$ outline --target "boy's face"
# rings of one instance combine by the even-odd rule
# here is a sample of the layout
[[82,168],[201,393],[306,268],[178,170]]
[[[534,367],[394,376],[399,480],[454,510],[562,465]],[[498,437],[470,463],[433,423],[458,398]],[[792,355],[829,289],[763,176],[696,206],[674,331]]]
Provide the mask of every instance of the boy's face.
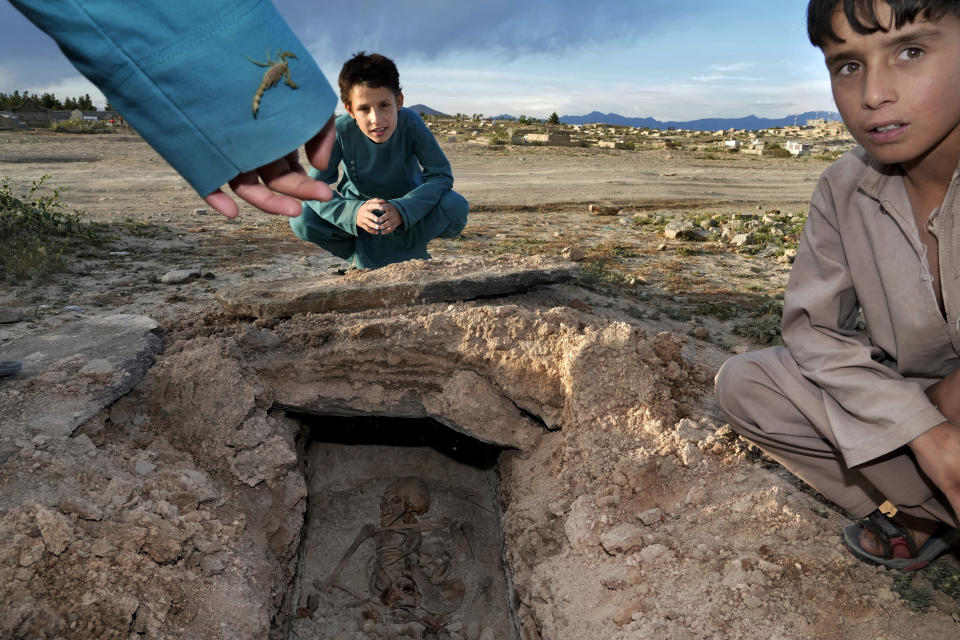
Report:
[[396,129],[398,111],[403,105],[403,94],[394,95],[393,91],[385,87],[371,87],[360,85],[354,85],[350,90],[350,103],[345,105],[347,112],[352,116],[363,133],[371,140],[376,143],[387,142]]
[[949,14],[934,22],[918,19],[898,29],[893,28],[890,6],[878,0],[877,13],[880,23],[890,25],[889,31],[862,35],[853,31],[841,9],[834,14],[833,28],[843,42],[831,42],[822,48],[831,79],[834,99],[844,121],[854,138],[877,159],[886,164],[907,164],[941,156],[951,170],[956,166],[960,152],[960,19]]

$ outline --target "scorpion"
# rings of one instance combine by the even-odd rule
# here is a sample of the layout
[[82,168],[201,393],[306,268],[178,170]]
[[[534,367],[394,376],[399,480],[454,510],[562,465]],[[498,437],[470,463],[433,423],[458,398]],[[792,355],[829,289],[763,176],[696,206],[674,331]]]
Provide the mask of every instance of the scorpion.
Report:
[[267,58],[266,62],[257,61],[245,55],[248,60],[258,66],[267,68],[263,75],[262,80],[253,98],[252,105],[253,116],[257,118],[260,102],[265,91],[273,87],[283,78],[286,84],[293,89],[297,89],[298,85],[293,82],[290,77],[290,71],[287,60],[289,58],[298,58],[294,53],[280,49],[277,53],[278,57],[277,61],[272,59],[269,50],[266,54]]

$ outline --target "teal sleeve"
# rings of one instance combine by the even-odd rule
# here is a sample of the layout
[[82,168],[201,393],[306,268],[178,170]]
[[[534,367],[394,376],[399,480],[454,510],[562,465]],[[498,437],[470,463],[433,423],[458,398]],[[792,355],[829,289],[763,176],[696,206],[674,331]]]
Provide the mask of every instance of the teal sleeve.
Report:
[[[78,70],[100,88],[119,113],[204,197],[238,174],[256,168],[293,151],[315,135],[332,116],[337,97],[312,58],[268,0],[178,0],[123,2],[112,0],[11,0],[12,4],[41,29],[51,35]],[[275,61],[279,51],[292,52],[297,58],[288,60],[291,80],[299,87],[294,90],[282,81],[261,96],[258,118],[252,114],[252,102],[267,69],[256,65],[243,56],[265,63],[268,54]]]
[[[339,187],[330,201],[305,201],[303,206],[312,210],[321,218],[333,224],[354,236],[357,236],[356,215],[358,208],[363,204],[361,200],[346,198],[341,194]],[[338,136],[332,149],[328,167],[324,172],[313,168],[308,172],[311,177],[319,181],[331,184],[337,179],[343,155],[341,142]]]
[[420,220],[438,204],[441,198],[453,185],[453,178],[450,164],[435,138],[420,116],[409,111],[409,120],[414,128],[413,144],[414,152],[423,168],[422,183],[402,197],[389,200],[397,207],[404,219],[404,224],[409,227]]

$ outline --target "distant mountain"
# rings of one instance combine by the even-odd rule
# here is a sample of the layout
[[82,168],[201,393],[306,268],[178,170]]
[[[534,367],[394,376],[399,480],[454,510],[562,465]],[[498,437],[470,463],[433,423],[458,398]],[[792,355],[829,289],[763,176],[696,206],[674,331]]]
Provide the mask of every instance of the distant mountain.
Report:
[[804,126],[810,119],[825,118],[838,121],[841,117],[835,112],[811,111],[779,118],[762,118],[754,115],[738,118],[707,118],[689,121],[662,121],[646,117],[628,117],[613,113],[604,114],[597,111],[581,116],[560,116],[561,123],[579,125],[597,123],[622,126],[641,127],[656,129],[666,129],[670,128],[707,131],[732,129],[741,129],[752,130],[795,125]]
[[420,113],[433,116],[449,117],[449,115],[436,110],[422,104],[416,104],[414,105],[410,105],[407,107],[416,113],[420,114]]

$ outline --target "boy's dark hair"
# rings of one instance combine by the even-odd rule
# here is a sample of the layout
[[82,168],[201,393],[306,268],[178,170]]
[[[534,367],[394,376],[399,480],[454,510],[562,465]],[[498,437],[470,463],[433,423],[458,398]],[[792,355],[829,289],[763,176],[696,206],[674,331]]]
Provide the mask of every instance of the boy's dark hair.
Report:
[[[852,29],[859,34],[871,34],[878,31],[887,32],[890,26],[881,24],[876,13],[877,3],[882,0],[809,0],[807,26],[809,39],[813,45],[822,48],[830,42],[837,43],[842,41],[836,34],[832,25],[832,20],[836,11],[841,8]],[[897,29],[917,19],[936,20],[951,12],[960,18],[960,3],[955,0],[883,0],[892,10],[893,27]]]
[[350,91],[354,86],[359,85],[375,88],[385,87],[389,89],[397,96],[401,93],[398,70],[392,60],[380,54],[373,54],[367,55],[363,50],[356,54],[343,65],[338,80],[341,100],[346,106],[350,101]]

